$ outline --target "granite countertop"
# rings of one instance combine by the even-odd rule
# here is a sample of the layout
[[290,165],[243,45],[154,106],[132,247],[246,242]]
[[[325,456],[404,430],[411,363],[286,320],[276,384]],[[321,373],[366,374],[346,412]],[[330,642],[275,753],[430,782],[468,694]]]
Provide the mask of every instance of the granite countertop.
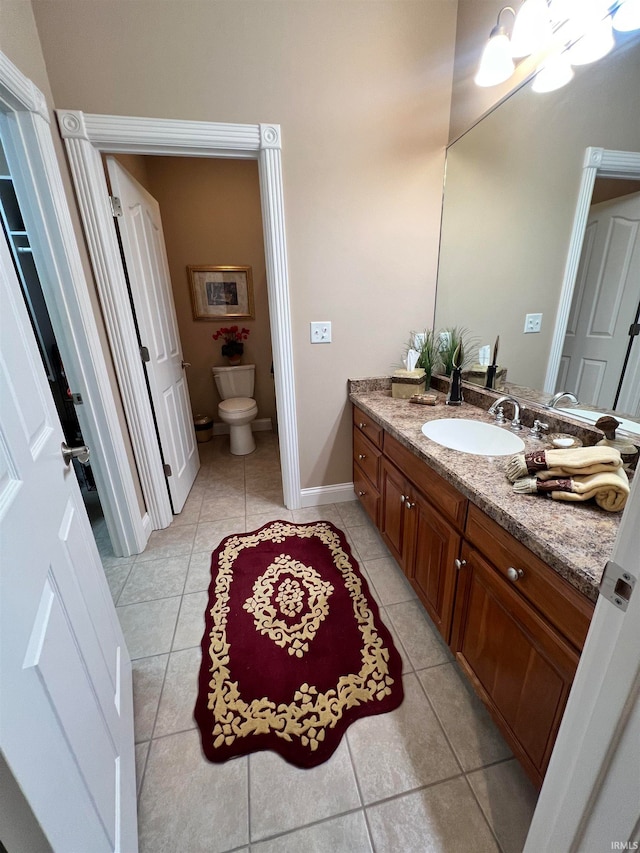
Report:
[[[483,409],[465,402],[461,407],[444,406],[444,394],[439,394],[440,401],[435,407],[412,404],[407,400],[392,398],[387,382],[382,379],[351,380],[349,399],[406,447],[428,464],[484,512],[498,523],[592,601],[596,601],[600,579],[613,548],[621,513],[608,513],[592,502],[576,503],[557,501],[542,495],[517,495],[504,473],[509,456],[484,457],[448,449],[425,437],[420,430],[424,422],[441,418],[464,418],[493,423],[494,419]],[[550,447],[548,441],[531,438],[526,428],[519,434],[525,444],[525,451]]]

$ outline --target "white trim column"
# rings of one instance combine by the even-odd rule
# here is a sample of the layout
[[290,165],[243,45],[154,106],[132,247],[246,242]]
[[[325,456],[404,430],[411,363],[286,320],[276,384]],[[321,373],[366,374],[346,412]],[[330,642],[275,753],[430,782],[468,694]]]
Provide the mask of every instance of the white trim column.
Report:
[[284,500],[290,510],[301,506],[298,442],[282,174],[281,134],[279,125],[244,125],[119,116],[91,115],[75,111],[57,110],[58,121],[67,150],[92,262],[105,310],[105,320],[128,419],[135,425],[132,436],[146,500],[157,509],[161,499],[157,440],[149,441],[154,426],[146,389],[143,399],[136,374],[141,369],[129,303],[123,289],[126,281],[107,205],[106,184],[100,154],[112,152],[251,159],[258,159],[266,261],[267,283],[271,326]]

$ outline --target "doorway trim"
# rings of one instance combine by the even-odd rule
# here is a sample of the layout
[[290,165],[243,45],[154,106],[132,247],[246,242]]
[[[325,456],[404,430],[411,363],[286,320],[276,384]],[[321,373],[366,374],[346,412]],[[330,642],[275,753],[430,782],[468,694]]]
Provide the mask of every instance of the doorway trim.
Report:
[[101,159],[103,153],[254,159],[258,161],[275,381],[284,501],[290,510],[301,506],[298,441],[282,173],[281,131],[277,124],[234,124],[89,114],[80,111],[56,110],[58,122],[65,143],[83,224],[104,313],[106,325],[138,465],[143,490],[155,526],[165,526],[168,495],[128,295],[124,270],[112,222],[107,185]]
[[48,106],[44,94],[0,51],[0,125],[20,207],[30,234],[34,256],[39,272],[46,281],[45,298],[71,390],[82,395],[82,403],[76,409],[84,439],[93,451],[92,465],[114,554],[127,557],[144,549],[150,530],[149,517],[140,507],[94,314],[52,136]]
[[611,178],[632,179],[640,179],[640,153],[588,147],[585,153],[581,180],[562,284],[558,309],[544,385],[545,392],[553,394],[555,390],[578,270],[596,176]]

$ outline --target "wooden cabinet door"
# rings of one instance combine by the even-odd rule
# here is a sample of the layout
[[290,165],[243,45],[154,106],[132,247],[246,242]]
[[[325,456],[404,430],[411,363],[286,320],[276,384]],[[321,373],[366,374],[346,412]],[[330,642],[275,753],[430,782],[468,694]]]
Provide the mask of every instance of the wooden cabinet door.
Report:
[[409,575],[412,585],[433,621],[448,644],[450,638],[457,573],[455,562],[459,555],[461,537],[430,504],[418,495],[410,511],[415,515],[416,530],[413,545],[413,557]]
[[381,489],[380,532],[391,552],[405,573],[407,573],[406,558],[407,519],[405,509],[405,502],[410,489],[408,482],[400,472],[383,457],[381,468]]
[[474,550],[465,545],[462,555],[466,563],[459,573],[451,647],[460,663],[534,783],[541,786],[578,662],[578,655],[571,645],[536,612],[499,573]]

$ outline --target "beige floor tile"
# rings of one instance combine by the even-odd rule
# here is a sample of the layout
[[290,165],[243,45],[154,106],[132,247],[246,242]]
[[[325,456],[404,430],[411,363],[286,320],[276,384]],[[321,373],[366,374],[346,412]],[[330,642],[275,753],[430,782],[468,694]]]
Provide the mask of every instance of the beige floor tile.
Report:
[[181,526],[187,524],[196,524],[198,521],[202,501],[204,494],[204,490],[199,490],[193,493],[193,489],[181,511],[173,517],[172,526]]
[[353,500],[351,501],[343,502],[336,505],[344,526],[348,528],[355,526],[362,526],[367,523],[369,523],[369,519],[359,500]]
[[324,853],[373,853],[363,812],[358,811],[350,814],[328,820],[316,825],[292,832],[286,835],[252,845],[253,853]]
[[470,773],[468,778],[482,808],[499,841],[504,853],[521,853],[535,809],[538,793],[517,761],[513,759]]
[[283,508],[275,508],[266,512],[249,515],[247,515],[246,524],[247,531],[251,531],[256,530],[263,526],[269,522],[279,520],[293,522],[293,513]]
[[198,524],[197,530],[193,545],[193,553],[207,551],[211,552],[217,548],[223,538],[234,533],[245,532],[245,514],[235,517],[223,519],[219,521],[212,521]]
[[128,605],[117,608],[117,613],[131,659],[154,656],[166,653],[170,651],[180,603],[180,597],[168,598]]
[[343,739],[335,753],[323,764],[307,770],[296,768],[271,751],[250,755],[251,839],[256,841],[277,833],[285,832],[360,807],[360,801],[346,743]]
[[460,769],[437,720],[414,674],[410,673],[403,678],[405,697],[399,708],[390,713],[360,719],[349,728],[347,736],[364,803],[369,804],[458,774]]
[[381,619],[391,634],[395,647],[399,654],[402,660],[402,670],[403,674],[413,670],[412,666],[390,618],[384,607],[380,607],[379,612]]
[[184,589],[185,594],[198,591],[207,590],[211,581],[211,571],[212,551],[208,551],[193,552],[190,558],[189,567]]
[[418,670],[443,663],[452,661],[453,657],[439,634],[426,614],[419,601],[415,600],[387,606],[387,611],[414,669]]
[[194,730],[154,740],[151,745],[139,803],[139,829],[140,853],[221,853],[247,843],[248,833],[247,758],[240,758],[221,764],[210,763],[202,756],[198,731]]
[[243,515],[245,512],[245,496],[244,489],[240,489],[232,493],[230,492],[226,494],[217,493],[205,496],[202,503],[199,519],[199,523],[213,522],[223,519],[231,518]]
[[117,604],[120,595],[127,579],[133,567],[134,563],[133,558],[127,562],[109,567],[104,567],[105,574],[114,604]]
[[293,511],[293,518],[295,523],[306,523],[321,520],[325,520],[330,522],[340,529],[342,529],[342,519],[335,505],[330,504],[328,505],[304,508]]
[[122,605],[162,598],[181,595],[183,591],[190,558],[188,554],[180,556],[140,562],[135,563],[118,600],[118,604]]
[[188,730],[196,727],[193,712],[198,692],[198,675],[201,659],[201,651],[199,647],[195,647],[174,652],[170,655],[155,726],[153,733],[154,738],[173,733]]
[[388,605],[405,602],[417,598],[409,583],[392,557],[384,557],[364,562],[364,567],[376,590],[383,605]]
[[191,552],[196,529],[195,523],[176,526],[170,526],[166,529],[153,531],[150,537],[144,552],[137,556],[136,562],[165,558],[187,554]]
[[150,740],[152,735],[169,655],[164,654],[151,657],[142,658],[132,661],[133,681],[134,715],[135,741],[140,742]]
[[481,701],[475,694],[470,684],[460,671],[456,663],[451,663],[421,671],[417,674],[457,756],[464,770],[469,771],[509,757],[512,753]]
[[150,745],[149,741],[142,743],[137,743],[135,747],[136,788],[136,791],[139,796],[148,754]]
[[173,651],[177,650],[199,646],[204,632],[205,622],[205,611],[208,601],[208,592],[202,591],[183,596],[173,643]]
[[362,526],[354,527],[349,528],[350,540],[354,543],[360,558],[363,562],[381,557],[385,557],[389,556],[389,552],[380,535],[376,529],[370,523]]
[[273,491],[262,494],[246,494],[246,512],[247,516],[273,511],[275,510],[280,511],[285,509],[282,492]]
[[367,814],[376,853],[479,853],[499,853],[499,849],[483,816],[464,779],[459,778],[368,808]]

